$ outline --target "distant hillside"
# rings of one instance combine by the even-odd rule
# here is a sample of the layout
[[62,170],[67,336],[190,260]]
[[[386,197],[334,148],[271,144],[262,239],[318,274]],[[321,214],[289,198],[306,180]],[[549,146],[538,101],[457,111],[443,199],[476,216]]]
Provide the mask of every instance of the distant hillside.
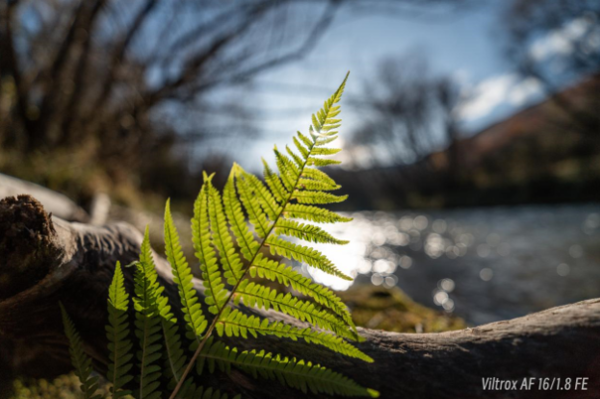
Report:
[[331,171],[354,199],[353,207],[392,209],[402,207],[431,207],[566,202],[600,200],[600,74],[490,126],[471,137],[459,140],[447,149],[432,154],[414,165],[389,167],[358,171]]

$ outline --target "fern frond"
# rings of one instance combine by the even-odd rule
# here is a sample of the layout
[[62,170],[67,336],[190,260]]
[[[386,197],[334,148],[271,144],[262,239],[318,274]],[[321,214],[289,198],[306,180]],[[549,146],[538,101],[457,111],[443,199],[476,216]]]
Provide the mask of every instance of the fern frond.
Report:
[[292,191],[295,187],[295,183],[297,179],[301,172],[297,165],[289,158],[283,154],[275,147],[274,152],[276,159],[276,163],[282,180],[284,184],[288,191]]
[[319,304],[330,309],[339,316],[351,327],[356,331],[352,318],[346,306],[338,296],[325,286],[315,283],[310,279],[293,270],[291,266],[267,258],[259,254],[249,270],[250,277],[256,277],[265,278],[271,281],[275,281],[285,286],[290,286],[295,290],[300,293],[311,297]]
[[340,120],[332,119],[340,113],[340,106],[333,106],[340,101],[349,75],[348,73],[339,88],[329,99],[325,101],[323,108],[315,114],[312,115],[313,127],[318,136],[321,132],[328,132],[340,126],[339,121]]
[[332,142],[338,138],[338,136],[331,136],[326,138],[324,138],[319,140],[314,144],[318,147],[323,146]]
[[328,223],[347,222],[352,221],[352,218],[345,217],[337,214],[324,208],[322,208],[300,204],[289,204],[285,210],[284,215],[289,218],[294,218],[301,219],[318,223]]
[[91,360],[84,352],[82,340],[73,323],[61,302],[59,303],[61,311],[62,319],[65,333],[69,341],[69,350],[71,358],[71,361],[75,369],[75,373],[78,377],[81,383],[80,388],[83,393],[85,399],[101,399],[102,395],[94,395],[98,388],[98,383],[99,379],[95,376],[91,376],[92,371]]
[[[261,209],[259,201],[252,193],[251,186],[243,179],[236,178],[235,180],[240,198],[248,214],[249,221],[253,225],[255,230],[259,237],[264,239],[268,234],[270,230],[268,221],[265,214]],[[237,173],[238,165],[234,164],[233,170]]]
[[157,300],[164,289],[158,284],[157,275],[150,245],[148,227],[146,229],[141,248],[139,261],[136,266],[134,277],[135,294],[134,305],[136,312],[135,330],[140,346],[137,356],[140,371],[139,380],[139,388],[136,396],[140,399],[155,399],[161,397],[158,389],[160,384],[158,380],[161,374],[161,368],[157,363],[161,356],[162,345],[161,340],[161,320]]
[[295,260],[306,263],[310,266],[317,268],[329,274],[334,275],[343,279],[351,281],[353,279],[343,273],[325,256],[320,252],[311,248],[280,239],[276,237],[270,236],[267,240],[272,254],[283,256],[291,260]]
[[299,320],[308,322],[319,327],[333,332],[341,336],[354,340],[358,340],[359,338],[354,330],[347,325],[343,320],[336,315],[320,308],[315,304],[311,302],[301,300],[289,293],[286,294],[280,293],[275,290],[247,280],[244,280],[239,286],[234,296],[234,300],[237,304],[241,299],[246,306],[263,308],[266,310],[273,309],[289,315]]
[[319,227],[314,225],[299,223],[293,220],[280,219],[275,225],[275,233],[288,236],[315,243],[325,243],[343,245],[348,244],[350,241],[337,239],[330,234]]
[[110,364],[108,366],[107,379],[112,385],[110,390],[114,398],[119,398],[131,394],[130,390],[121,390],[124,385],[134,378],[128,373],[132,367],[131,359],[134,357],[131,352],[132,344],[128,337],[129,333],[128,310],[129,296],[125,290],[123,273],[121,267],[120,262],[117,262],[115,268],[113,279],[109,288],[108,307],[109,322],[106,327],[107,334]]
[[165,251],[168,262],[170,263],[173,275],[173,280],[177,286],[186,325],[187,337],[197,345],[200,341],[201,336],[205,330],[207,325],[206,319],[202,311],[197,294],[192,282],[193,277],[191,269],[182,251],[178,233],[173,221],[170,209],[170,201],[167,199],[164,218],[164,229]]
[[218,191],[212,185],[209,180],[208,184],[209,204],[209,216],[212,233],[214,243],[219,252],[220,260],[224,270],[224,276],[230,285],[234,285],[242,278],[243,274],[242,270],[243,266],[242,261],[239,255],[236,251],[228,228],[227,221],[223,208],[221,197]]
[[232,231],[240,248],[241,253],[246,260],[250,261],[256,252],[258,251],[259,245],[255,240],[246,223],[242,209],[242,206],[236,194],[234,171],[232,171],[225,186],[224,191],[223,199],[225,211]]
[[348,378],[325,367],[293,358],[283,357],[262,351],[257,352],[256,350],[239,352],[236,348],[231,348],[220,342],[211,341],[202,350],[199,359],[201,370],[205,367],[212,373],[218,367],[221,371],[230,373],[233,366],[250,374],[255,378],[260,377],[271,380],[277,380],[284,385],[301,390],[306,393],[310,392],[315,395],[322,393],[333,395],[352,396],[363,396],[378,397],[378,392],[373,390],[364,388]]
[[342,149],[334,148],[318,147],[320,148],[313,148],[311,152],[311,157],[316,156],[322,156],[333,155],[339,153]]
[[325,204],[338,203],[342,202],[346,200],[348,196],[347,195],[339,196],[332,194],[320,191],[296,191],[293,198],[297,200],[301,204],[308,204],[312,205],[317,204]]
[[[341,121],[335,118],[340,112],[339,102],[345,81],[325,103],[323,108],[315,114],[307,137],[299,132],[294,142],[297,152],[286,146],[285,153],[274,148],[277,170],[275,174],[263,159],[265,183],[235,164],[228,179],[222,198],[211,183],[212,176],[204,176],[204,183],[195,203],[192,227],[194,245],[204,280],[206,299],[209,309],[215,316],[171,396],[175,398],[194,361],[199,374],[206,368],[211,372],[217,367],[228,372],[232,366],[248,371],[254,376],[261,375],[307,391],[351,395],[377,395],[374,391],[364,389],[345,377],[319,366],[261,352],[239,352],[213,340],[211,333],[216,329],[218,335],[234,336],[263,335],[269,334],[322,345],[340,353],[368,361],[372,360],[343,339],[361,340],[346,308],[331,291],[314,283],[275,261],[271,262],[260,253],[263,248],[269,247],[272,254],[299,261],[341,278],[351,280],[319,251],[281,239],[280,234],[314,242],[344,244],[319,227],[298,222],[294,218],[315,221],[332,222],[350,220],[332,212],[304,204],[321,204],[343,201],[347,196],[338,196],[325,192],[340,188],[331,178],[316,168],[337,162],[319,157],[336,154],[338,150],[323,146],[335,139]],[[298,328],[279,322],[269,323],[252,316],[248,316],[228,306],[231,298],[236,305],[242,300],[246,306],[278,310],[309,324],[306,328]],[[302,300],[289,293],[285,294],[250,281],[257,274],[290,286],[314,298],[315,302]],[[232,286],[230,294],[225,290],[215,251],[219,253],[227,282]],[[243,264],[236,251],[231,233],[235,239],[246,262]],[[258,238],[257,242],[246,221],[243,211],[247,214],[249,224]],[[332,331],[335,335],[322,331],[313,331],[312,327]]]
[[[297,135],[307,148],[311,148],[314,144],[313,140],[303,134],[299,131],[297,131]],[[307,158],[307,156],[304,157]]]
[[290,147],[286,145],[286,151],[291,158],[296,164],[299,168],[302,168],[304,164],[304,160],[290,149]]
[[252,192],[257,199],[265,213],[268,215],[271,220],[276,220],[281,211],[281,206],[279,205],[265,185],[255,176],[244,171],[238,164],[236,169],[239,177],[241,177],[247,184],[247,186]]
[[298,189],[302,189],[316,191],[326,191],[337,190],[342,187],[339,185],[330,185],[324,182],[308,179],[301,178],[298,183]]
[[327,159],[318,158],[314,158],[310,157],[307,163],[307,164],[311,166],[324,167],[328,166],[341,164],[341,161],[337,160]]
[[194,204],[194,216],[192,219],[192,236],[196,255],[200,262],[200,268],[202,272],[203,283],[206,289],[205,294],[205,300],[210,312],[214,314],[218,314],[224,306],[227,298],[227,292],[223,283],[221,273],[217,261],[216,252],[212,246],[212,242],[209,221],[209,187],[212,176],[208,176],[204,173],[204,183]]
[[280,204],[284,204],[288,197],[289,193],[282,183],[278,175],[273,172],[266,161],[262,159],[264,170],[263,174],[266,182],[275,198]]
[[327,174],[320,170],[315,168],[305,167],[302,172],[302,177],[314,180],[323,183],[328,186],[337,186],[336,182],[327,175]]
[[[303,137],[302,133],[298,132],[298,134],[300,138],[304,143],[304,145],[300,143],[300,142],[297,137],[293,137],[293,140],[296,147],[303,157],[303,159],[307,159],[309,157],[310,153],[309,149],[307,147],[312,148],[312,144],[309,139],[304,136],[304,140],[302,137]],[[305,145],[307,146],[306,148]]]
[[271,322],[253,315],[249,316],[236,309],[224,312],[217,325],[216,329],[219,336],[238,337],[248,338],[248,332],[256,339],[260,335],[272,335],[282,338],[288,338],[295,341],[302,339],[309,344],[314,343],[325,347],[333,351],[350,357],[354,357],[370,363],[374,360],[340,337],[328,333],[315,331],[308,327],[300,328],[279,321]]
[[169,387],[173,387],[178,383],[182,376],[184,368],[187,362],[187,358],[184,353],[181,340],[177,319],[171,311],[171,307],[168,303],[168,298],[164,296],[160,296],[157,301],[160,315],[163,335],[164,347],[164,374],[169,380]]

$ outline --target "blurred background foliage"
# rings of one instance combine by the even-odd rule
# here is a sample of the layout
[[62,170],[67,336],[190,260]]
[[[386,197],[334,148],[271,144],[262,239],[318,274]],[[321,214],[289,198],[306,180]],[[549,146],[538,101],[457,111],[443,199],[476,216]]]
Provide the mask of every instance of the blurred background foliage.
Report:
[[[464,123],[475,93],[469,93],[457,75],[431,68],[428,56],[418,51],[406,54],[388,54],[372,61],[372,76],[360,76],[364,90],[353,93],[352,111],[361,114],[360,122],[351,125],[345,145],[353,160],[340,175],[353,200],[345,205],[354,209],[417,207],[588,200],[594,196],[600,173],[598,154],[599,62],[598,3],[593,1],[541,0],[512,0],[499,7],[497,3],[464,0],[390,1],[365,2],[357,0],[305,1],[176,1],[142,0],[123,2],[106,0],[64,1],[10,0],[2,3],[0,37],[0,171],[61,191],[85,206],[97,192],[108,192],[115,201],[140,207],[161,204],[166,195],[186,202],[196,194],[201,169],[226,172],[233,158],[245,153],[251,142],[261,141],[265,134],[254,96],[262,76],[310,56],[335,21],[349,26],[367,15],[386,15],[389,25],[401,24],[404,19],[420,19],[424,26],[462,18],[469,25],[473,10],[491,7],[496,23],[496,50],[524,82],[540,92],[537,104],[475,131]],[[539,43],[543,38],[561,45],[551,52]]]

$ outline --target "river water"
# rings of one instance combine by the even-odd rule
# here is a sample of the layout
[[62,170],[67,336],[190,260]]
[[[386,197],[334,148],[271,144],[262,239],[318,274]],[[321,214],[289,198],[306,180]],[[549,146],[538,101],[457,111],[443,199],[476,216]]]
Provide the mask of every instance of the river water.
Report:
[[[389,287],[398,286],[419,303],[463,316],[469,324],[474,325],[520,316],[551,307],[600,296],[600,204],[503,207],[420,212],[358,212],[347,215],[354,218],[353,222],[324,227],[336,236],[351,241],[347,246],[317,245],[318,249],[323,252],[344,272],[356,277],[354,284],[374,284]],[[347,289],[352,283],[309,269],[314,279],[337,289]]]

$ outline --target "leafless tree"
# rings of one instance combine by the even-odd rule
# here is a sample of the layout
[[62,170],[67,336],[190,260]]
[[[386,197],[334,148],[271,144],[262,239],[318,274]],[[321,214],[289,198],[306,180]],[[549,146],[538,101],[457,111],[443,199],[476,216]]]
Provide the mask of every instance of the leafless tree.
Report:
[[188,167],[183,161],[196,144],[212,137],[225,138],[237,133],[252,134],[251,115],[238,105],[244,100],[236,96],[232,103],[220,89],[244,84],[262,72],[299,59],[309,53],[329,27],[341,6],[360,12],[368,4],[371,11],[395,11],[404,15],[427,9],[431,15],[475,2],[471,0],[428,0],[426,5],[412,0],[367,2],[359,0],[240,0],[233,2],[218,0],[7,0],[0,3],[0,144],[2,149],[29,159],[30,155],[58,151],[68,154],[84,149],[82,158],[91,165],[99,165],[112,180],[129,179],[148,186],[160,160],[178,166],[180,174]]
[[564,93],[565,85],[570,85],[595,75],[597,80],[600,75],[600,3],[593,0],[572,1],[564,0],[514,0],[502,18],[502,29],[506,34],[506,53],[509,59],[523,76],[535,79],[541,84],[545,92],[563,112],[563,116],[567,116],[569,120],[555,120],[567,130],[575,129],[584,134],[597,137],[600,130],[600,119],[596,111],[600,105],[600,97],[591,85],[584,102],[579,95],[575,98]]
[[455,81],[447,77],[438,77],[428,71],[427,62],[420,56],[414,55],[400,59],[388,59],[382,62],[375,77],[366,83],[363,97],[364,101],[359,104],[359,108],[365,111],[364,122],[354,134],[354,138],[358,144],[365,145],[373,149],[372,154],[385,154],[371,157],[374,165],[398,165],[409,164],[422,160],[432,152],[449,147],[456,148],[452,145],[458,139],[459,123],[455,110],[461,98],[460,91]]
[[[329,26],[340,1],[328,1],[310,6],[297,1],[244,1],[238,2],[175,0],[147,0],[117,1],[113,0],[67,1],[16,0],[3,2],[1,6],[0,67],[2,98],[0,133],[3,147],[26,152],[92,147],[90,154],[104,164],[132,170],[179,142],[180,137],[199,140],[211,134],[228,134],[232,129],[208,127],[202,121],[207,115],[226,111],[232,121],[244,113],[224,102],[213,101],[209,110],[202,106],[210,89],[247,80],[265,70],[305,55]],[[194,119],[200,129],[190,128]]]

